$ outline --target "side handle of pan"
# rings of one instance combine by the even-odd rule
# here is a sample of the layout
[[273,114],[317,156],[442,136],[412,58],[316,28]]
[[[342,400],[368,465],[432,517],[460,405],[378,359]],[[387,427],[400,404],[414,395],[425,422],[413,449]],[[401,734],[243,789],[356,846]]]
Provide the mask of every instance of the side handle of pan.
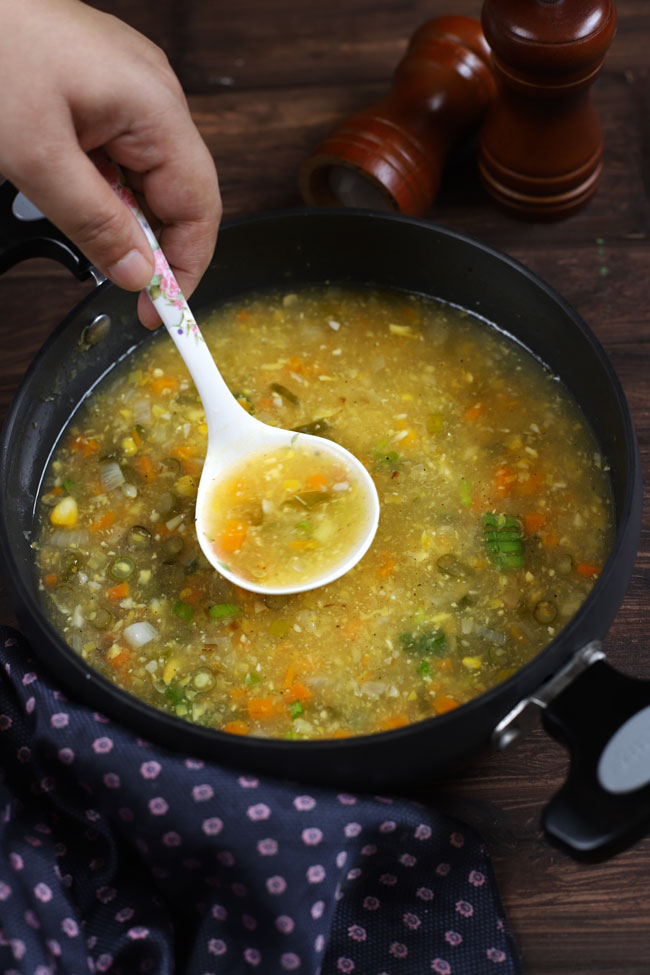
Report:
[[0,183],[0,274],[21,261],[31,258],[44,257],[59,261],[81,281],[92,275],[99,284],[104,278],[94,268],[83,254],[51,223],[9,181],[5,180]]
[[550,735],[567,747],[570,757],[568,778],[543,811],[542,824],[549,837],[578,859],[597,860],[612,856],[639,840],[650,829],[650,681],[630,677],[618,671],[606,662],[600,643],[594,642],[582,648],[569,664],[536,693],[522,702],[501,721],[494,734],[496,745],[502,748],[517,740],[530,722],[531,711],[541,712],[542,725]]

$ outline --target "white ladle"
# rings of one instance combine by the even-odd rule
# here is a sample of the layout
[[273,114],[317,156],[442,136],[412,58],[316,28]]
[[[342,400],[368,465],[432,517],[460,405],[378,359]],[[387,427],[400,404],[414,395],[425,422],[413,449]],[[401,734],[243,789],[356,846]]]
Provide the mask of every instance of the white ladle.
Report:
[[[137,218],[145,233],[154,253],[155,275],[146,290],[185,363],[196,386],[205,411],[208,431],[207,452],[197,494],[195,522],[198,541],[208,561],[229,581],[248,590],[265,594],[289,594],[308,590],[328,584],[351,570],[367,551],[375,535],[379,517],[379,500],[374,482],[360,461],[337,443],[311,435],[274,427],[255,419],[237,402],[222,377],[154,234],[118,167],[111,164],[100,168],[112,187]],[[294,585],[272,586],[243,578],[220,561],[207,531],[208,504],[218,482],[233,473],[247,457],[289,446],[317,449],[343,463],[364,494],[366,523],[362,533],[353,535],[356,541],[337,562],[313,577]]]

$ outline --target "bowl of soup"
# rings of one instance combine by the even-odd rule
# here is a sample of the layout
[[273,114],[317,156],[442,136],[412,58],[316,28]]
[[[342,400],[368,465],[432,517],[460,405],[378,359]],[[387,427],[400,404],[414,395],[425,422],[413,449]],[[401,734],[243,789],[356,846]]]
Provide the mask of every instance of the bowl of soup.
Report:
[[[288,596],[264,596],[234,587],[207,565],[194,532],[194,505],[207,436],[201,401],[167,335],[146,333],[136,322],[134,298],[105,283],[74,310],[45,343],[17,396],[2,433],[0,538],[8,583],[21,625],[39,657],[72,692],[155,741],[231,764],[308,781],[363,788],[396,787],[448,773],[487,743],[498,721],[592,642],[603,639],[625,592],[636,554],[641,506],[639,459],[628,407],[611,365],[591,331],[564,300],[529,270],[483,244],[424,221],[361,211],[304,210],[242,218],[223,227],[213,262],[192,302],[212,353],[240,406],[267,423],[334,439],[361,458],[378,487],[382,512],[376,540],[349,574],[320,589]],[[286,574],[329,552],[332,518],[345,480],[334,471],[294,469],[289,462],[265,489],[241,472],[233,482],[228,514],[214,525],[223,559],[250,551],[250,572],[263,571],[281,532]]]

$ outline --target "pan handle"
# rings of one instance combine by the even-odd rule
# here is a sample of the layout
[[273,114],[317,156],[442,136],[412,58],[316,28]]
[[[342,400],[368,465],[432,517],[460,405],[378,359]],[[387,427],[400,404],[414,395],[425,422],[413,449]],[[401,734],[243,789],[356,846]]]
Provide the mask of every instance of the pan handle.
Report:
[[545,730],[568,749],[570,756],[568,778],[543,811],[542,824],[549,837],[578,859],[599,860],[613,855],[637,842],[650,829],[650,681],[631,677],[618,671],[606,662],[599,643],[594,642],[581,649],[574,660],[536,694],[522,703],[501,722],[495,733],[497,743],[502,747],[519,737],[527,707],[532,704],[540,709]]
[[51,223],[9,181],[5,180],[0,183],[0,275],[22,260],[39,257],[51,258],[60,262],[81,281],[92,275],[99,285],[105,278],[91,264],[85,256]]

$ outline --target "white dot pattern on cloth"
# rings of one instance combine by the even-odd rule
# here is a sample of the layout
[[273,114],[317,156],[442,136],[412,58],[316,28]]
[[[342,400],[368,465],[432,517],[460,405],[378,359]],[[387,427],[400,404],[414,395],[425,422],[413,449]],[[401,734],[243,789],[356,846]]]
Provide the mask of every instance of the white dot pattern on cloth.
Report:
[[203,975],[298,972],[302,975],[420,975],[427,970],[442,975],[516,975],[521,971],[515,945],[506,924],[486,849],[472,832],[416,801],[308,788],[242,773],[161,749],[62,694],[37,668],[20,636],[2,627],[0,682],[0,805],[0,973],[7,975],[82,975],[86,973]]

